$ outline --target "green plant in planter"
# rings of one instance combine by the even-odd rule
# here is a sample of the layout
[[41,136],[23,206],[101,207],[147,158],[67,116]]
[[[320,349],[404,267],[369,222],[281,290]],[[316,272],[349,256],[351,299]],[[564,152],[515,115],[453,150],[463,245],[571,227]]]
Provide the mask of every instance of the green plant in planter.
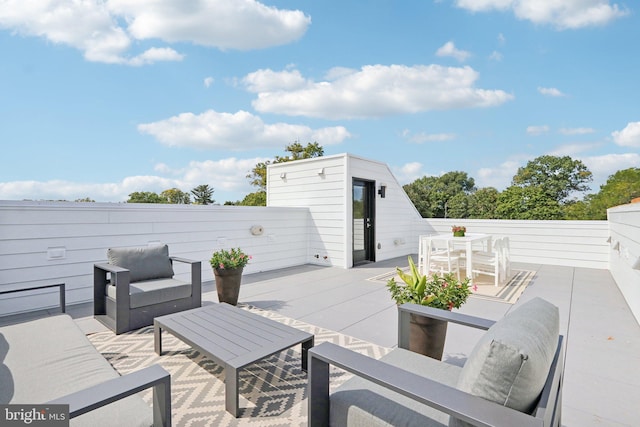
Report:
[[213,269],[233,269],[245,267],[252,258],[251,256],[247,255],[239,248],[232,248],[228,250],[222,249],[217,251],[212,254],[212,258],[210,259],[210,263]]
[[449,273],[443,275],[435,274],[429,277],[425,275],[420,274],[410,255],[408,258],[410,269],[410,274],[406,273],[396,266],[396,271],[405,284],[398,284],[393,277],[387,282],[387,286],[391,293],[392,298],[397,304],[412,303],[423,305],[446,310],[451,310],[459,307],[466,302],[472,290],[477,290],[476,286],[470,287],[468,277],[462,281],[458,281],[454,275]]

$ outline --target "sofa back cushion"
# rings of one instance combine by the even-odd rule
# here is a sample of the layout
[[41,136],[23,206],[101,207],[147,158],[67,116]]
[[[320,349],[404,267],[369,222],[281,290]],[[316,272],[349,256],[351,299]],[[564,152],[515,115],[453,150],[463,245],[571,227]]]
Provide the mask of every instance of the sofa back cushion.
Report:
[[118,266],[130,270],[130,282],[135,282],[145,280],[173,277],[174,273],[167,245],[158,245],[154,246],[127,248],[110,248],[107,252],[107,256],[109,264]]
[[[558,345],[559,333],[559,312],[557,307],[540,298],[534,298],[516,309],[494,324],[485,334],[472,351],[461,372],[458,382],[458,389],[525,413],[531,413],[545,384]],[[449,426],[468,425],[452,418]]]

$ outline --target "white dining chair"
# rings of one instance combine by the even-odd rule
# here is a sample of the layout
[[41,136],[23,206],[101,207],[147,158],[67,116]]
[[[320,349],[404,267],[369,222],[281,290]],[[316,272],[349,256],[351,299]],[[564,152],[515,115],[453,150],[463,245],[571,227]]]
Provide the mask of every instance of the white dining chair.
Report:
[[452,243],[450,240],[442,239],[432,238],[425,239],[425,247],[422,251],[426,251],[424,274],[430,274],[434,272],[442,274],[455,272],[459,281],[460,279],[460,257],[454,253]]
[[497,238],[494,242],[493,247],[491,252],[475,252],[473,256],[473,263],[472,274],[474,275],[481,274],[494,276],[494,283],[496,287],[506,278],[506,271],[504,267],[504,238]]

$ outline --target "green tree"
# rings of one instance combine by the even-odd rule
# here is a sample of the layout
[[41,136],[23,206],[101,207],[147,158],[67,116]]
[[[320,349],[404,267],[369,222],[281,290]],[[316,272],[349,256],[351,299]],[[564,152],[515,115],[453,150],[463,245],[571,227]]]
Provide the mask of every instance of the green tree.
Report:
[[76,199],[75,202],[94,202],[96,201],[88,197],[84,197],[86,198]]
[[469,177],[466,172],[454,171],[446,173],[439,177],[422,177],[411,183],[403,186],[405,191],[420,213],[424,217],[441,218],[445,216],[445,208],[448,210],[450,200],[459,193],[470,194],[475,190],[475,183],[473,178]]
[[213,192],[214,194],[214,189],[207,184],[203,184],[197,186],[191,190],[191,194],[193,194],[194,198],[194,204],[205,205],[213,204],[216,201],[212,198]]
[[603,220],[607,218],[607,209],[612,207],[629,203],[633,198],[640,197],[640,168],[627,168],[629,169],[619,170],[608,178],[606,183],[601,186],[599,192],[594,195],[589,195],[586,199],[588,206],[586,215],[587,219],[601,219]]
[[514,186],[510,186],[498,195],[496,213],[498,218],[503,219],[545,220],[552,220],[563,219],[563,211],[562,207],[558,201],[553,199],[541,186],[528,186],[524,187]]
[[152,192],[134,192],[129,194],[129,198],[126,203],[165,203],[164,199],[156,193]]
[[296,142],[285,147],[285,151],[290,153],[290,155],[281,157],[277,155],[273,161],[259,162],[246,177],[250,180],[251,185],[258,187],[262,191],[266,191],[266,170],[268,165],[309,158],[322,157],[324,154],[324,149],[317,142],[309,143],[304,147],[300,143]]
[[548,155],[544,155],[528,162],[526,166],[519,168],[512,181],[512,185],[523,188],[532,187],[539,187],[551,198],[560,203],[566,202],[568,197],[574,192],[581,192],[588,191],[589,187],[586,183],[592,181],[592,174],[582,162],[578,160],[574,160],[568,156],[561,157]]
[[166,203],[173,204],[190,204],[191,202],[190,195],[176,188],[172,188],[163,191],[160,195],[165,201]]
[[445,217],[450,218],[469,218],[469,203],[471,195],[469,195],[464,192],[459,192],[452,197],[446,202],[446,206]]
[[485,187],[477,190],[469,196],[468,216],[469,218],[488,219],[493,219],[497,218],[496,210],[499,193],[498,190],[492,187]]
[[244,197],[244,199],[238,205],[245,206],[266,206],[266,191],[258,191],[256,192],[250,193]]

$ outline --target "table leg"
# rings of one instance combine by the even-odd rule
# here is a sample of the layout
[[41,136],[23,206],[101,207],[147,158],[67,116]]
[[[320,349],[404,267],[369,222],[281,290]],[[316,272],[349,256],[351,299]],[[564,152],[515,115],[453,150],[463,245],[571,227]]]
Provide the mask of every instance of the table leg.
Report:
[[161,343],[162,335],[162,331],[160,325],[156,322],[154,322],[154,348],[155,352],[159,355],[162,355],[162,341]]
[[60,299],[60,305],[62,313],[66,313],[66,293],[65,291],[66,287],[65,283],[61,283],[60,285],[59,283]]
[[472,253],[473,255],[472,246],[472,242],[468,241],[467,243],[466,241],[466,274],[467,278],[469,278],[471,282],[470,281],[471,284],[473,280],[472,265],[473,267],[472,260]]
[[308,367],[308,350],[314,346],[314,338],[313,336],[308,340],[303,342],[302,345],[302,370],[306,372]]
[[226,365],[224,366],[225,382],[225,402],[226,410],[230,413],[237,418],[239,415],[239,402],[238,391],[239,370]]

